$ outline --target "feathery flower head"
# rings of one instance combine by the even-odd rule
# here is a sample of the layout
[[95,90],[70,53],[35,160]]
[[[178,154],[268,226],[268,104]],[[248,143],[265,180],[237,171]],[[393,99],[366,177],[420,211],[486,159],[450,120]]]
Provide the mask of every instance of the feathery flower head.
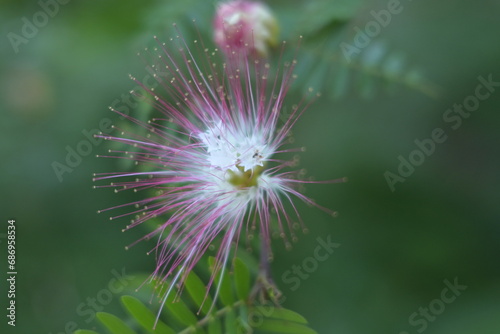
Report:
[[264,57],[268,55],[268,47],[276,45],[279,33],[279,27],[276,19],[268,6],[260,2],[238,0],[220,3],[217,10],[214,20],[214,33],[215,41],[220,48],[224,51],[229,46],[232,50],[236,50],[248,52],[254,56],[259,56]]
[[[131,92],[137,96],[148,97],[160,115],[146,123],[115,110],[119,114],[146,130],[147,134],[131,133],[116,128],[121,134],[117,136],[99,135],[103,138],[131,146],[131,151],[109,151],[116,154],[110,157],[133,159],[137,165],[148,167],[146,171],[96,174],[95,180],[114,180],[111,184],[98,187],[113,187],[116,191],[131,189],[145,194],[144,199],[118,207],[136,206],[131,215],[136,215],[126,230],[154,218],[162,222],[156,230],[146,235],[143,239],[159,236],[156,247],[157,267],[153,274],[161,287],[168,279],[167,290],[163,302],[176,284],[181,284],[217,236],[221,236],[214,272],[220,271],[228,259],[232,245],[238,243],[243,232],[257,229],[267,248],[270,244],[272,218],[276,223],[280,234],[288,248],[291,240],[295,239],[294,225],[303,224],[294,203],[295,198],[316,206],[314,202],[299,192],[296,185],[315,182],[300,179],[300,171],[286,171],[295,161],[282,160],[280,154],[302,150],[285,148],[292,126],[313,100],[305,98],[292,108],[286,108],[283,103],[291,82],[296,61],[293,60],[271,74],[270,65],[259,60],[249,61],[245,53],[239,53],[237,47],[228,54],[224,63],[216,62],[217,50],[211,51],[196,40],[191,51],[178,29],[178,36],[167,45],[158,41],[158,47],[146,52],[157,61],[150,66],[161,89],[168,94],[160,98],[160,93],[131,77],[143,89]],[[156,194],[148,196],[150,189],[156,190]]]

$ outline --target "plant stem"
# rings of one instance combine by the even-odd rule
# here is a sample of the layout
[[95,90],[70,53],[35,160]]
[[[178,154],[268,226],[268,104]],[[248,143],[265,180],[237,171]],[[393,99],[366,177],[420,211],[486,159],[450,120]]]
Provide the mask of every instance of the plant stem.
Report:
[[213,319],[215,319],[223,316],[227,313],[236,308],[244,304],[244,300],[239,300],[234,303],[223,308],[217,311],[210,314],[208,314],[202,319],[196,323],[196,325],[188,327],[177,334],[184,334],[195,333],[197,329],[201,328],[206,325]]
[[263,304],[268,301],[273,302],[276,306],[280,305],[279,300],[282,295],[281,293],[273,281],[270,264],[270,258],[271,252],[269,246],[269,244],[265,238],[261,236],[261,249],[259,271],[256,282],[254,286],[250,295],[250,300],[258,299],[261,304]]
[[260,271],[259,276],[263,276],[266,280],[268,280],[272,281],[271,275],[270,262],[269,263],[270,253],[269,245],[268,243],[264,237],[262,237],[261,240],[261,244],[260,265]]

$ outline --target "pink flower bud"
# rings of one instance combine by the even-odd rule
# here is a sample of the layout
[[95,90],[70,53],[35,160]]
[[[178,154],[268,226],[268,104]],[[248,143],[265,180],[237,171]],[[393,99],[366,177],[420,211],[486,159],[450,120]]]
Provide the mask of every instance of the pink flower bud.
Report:
[[258,2],[238,0],[222,3],[218,6],[214,21],[214,36],[216,44],[225,52],[237,51],[241,52],[243,51],[254,56],[266,57],[268,53],[268,48],[276,45],[279,32],[279,27],[277,21],[269,7],[262,3]]

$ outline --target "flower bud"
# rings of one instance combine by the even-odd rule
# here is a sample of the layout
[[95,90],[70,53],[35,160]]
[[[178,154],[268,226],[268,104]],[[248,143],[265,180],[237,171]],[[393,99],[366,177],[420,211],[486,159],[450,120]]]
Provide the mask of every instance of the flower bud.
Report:
[[214,36],[216,44],[225,52],[230,52],[234,51],[243,52],[259,57],[266,57],[268,54],[268,48],[276,45],[279,32],[279,27],[276,19],[268,6],[262,3],[258,2],[239,0],[221,3],[218,7],[214,21]]

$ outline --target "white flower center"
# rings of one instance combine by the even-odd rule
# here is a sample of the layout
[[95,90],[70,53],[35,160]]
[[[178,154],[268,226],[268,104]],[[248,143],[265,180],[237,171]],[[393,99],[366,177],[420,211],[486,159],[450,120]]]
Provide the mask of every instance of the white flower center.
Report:
[[255,133],[250,135],[240,133],[229,128],[220,122],[215,126],[210,128],[205,132],[198,135],[201,140],[206,147],[208,155],[208,161],[212,167],[222,171],[226,171],[230,170],[236,173],[245,172],[253,169],[258,166],[264,167],[263,163],[271,154],[264,137],[259,133]]

